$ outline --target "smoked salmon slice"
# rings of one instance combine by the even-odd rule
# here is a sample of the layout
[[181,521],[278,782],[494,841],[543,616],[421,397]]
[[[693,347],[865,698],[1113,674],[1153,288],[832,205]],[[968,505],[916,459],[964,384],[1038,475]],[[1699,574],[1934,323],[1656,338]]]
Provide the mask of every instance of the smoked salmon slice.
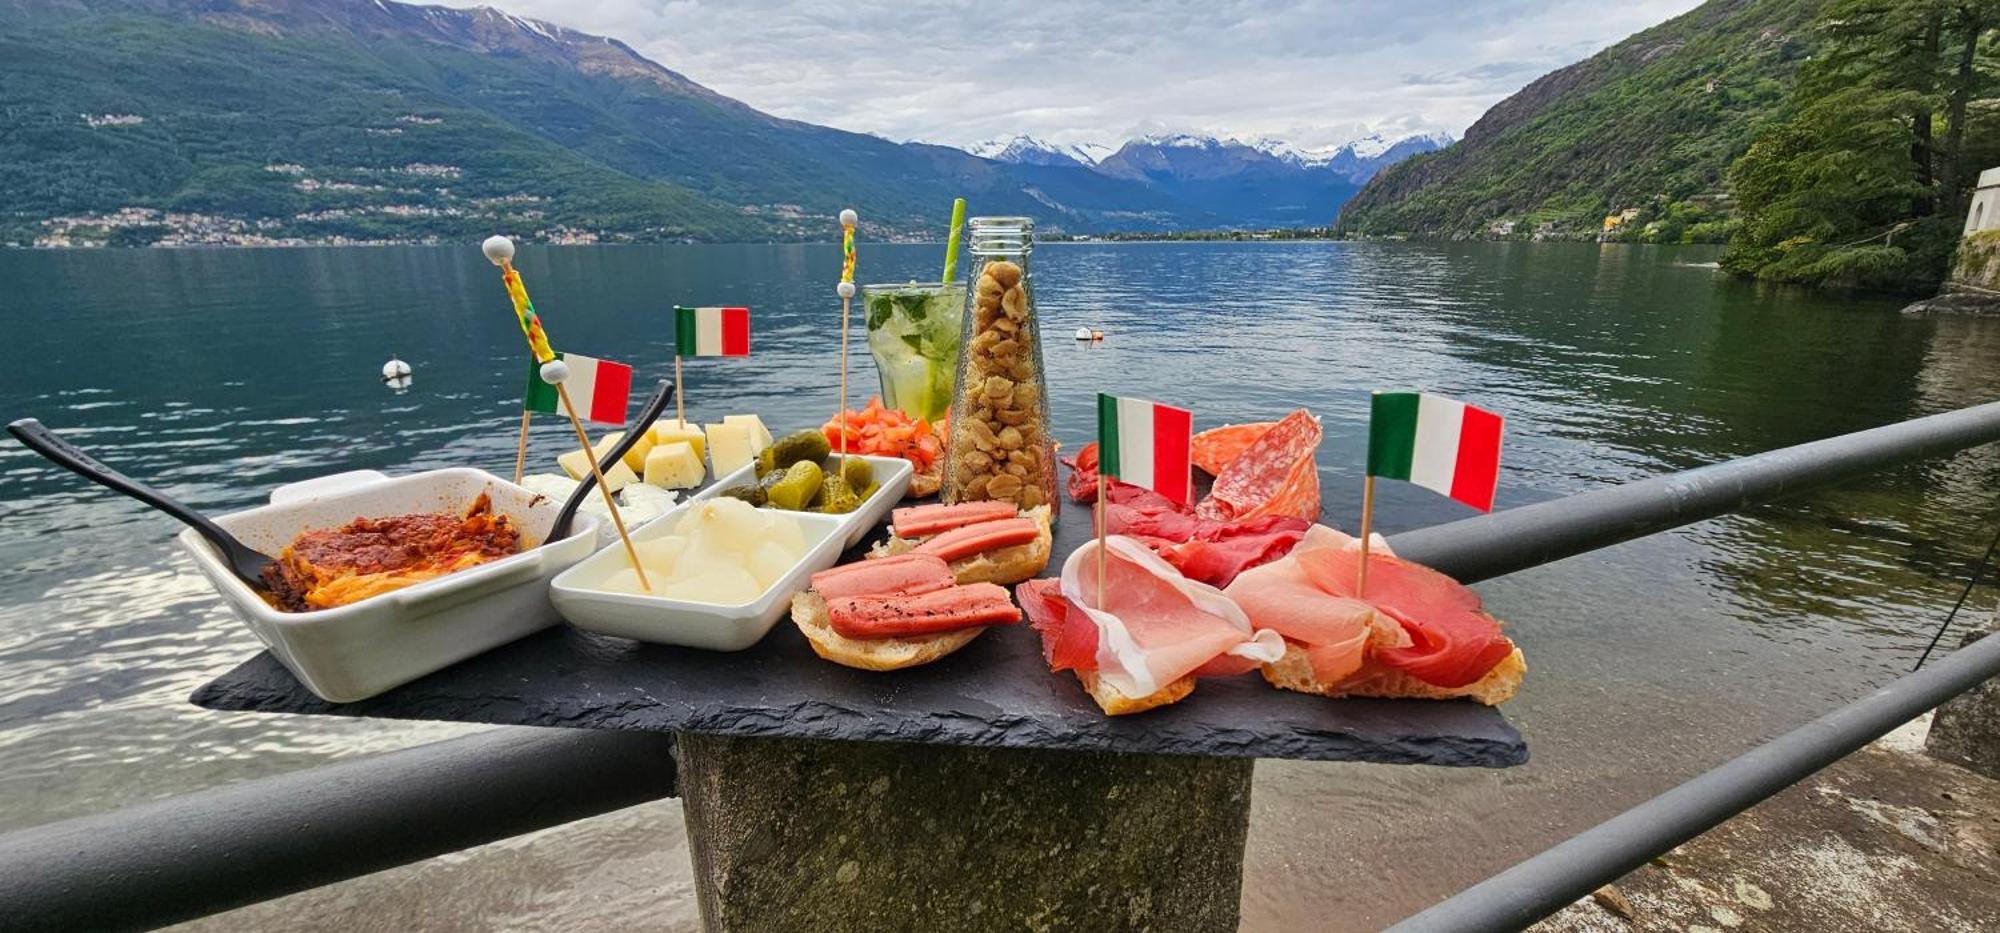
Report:
[[947,588],[957,584],[954,575],[943,559],[928,554],[907,553],[884,558],[857,562],[812,574],[810,587],[828,600],[851,596],[874,595],[890,596],[909,595]]
[[933,504],[897,508],[892,513],[892,529],[897,536],[909,539],[924,537],[968,525],[1018,516],[1018,509],[1010,503],[998,501],[977,501],[951,505]]
[[1018,622],[1021,616],[1005,588],[993,583],[974,583],[905,596],[883,595],[846,596],[827,600],[830,627],[841,636],[859,639],[895,638],[939,633],[973,627]]
[[939,534],[918,546],[912,553],[931,554],[947,562],[959,560],[987,551],[1032,542],[1040,535],[1040,526],[1028,518],[1013,518],[978,523],[959,527]]

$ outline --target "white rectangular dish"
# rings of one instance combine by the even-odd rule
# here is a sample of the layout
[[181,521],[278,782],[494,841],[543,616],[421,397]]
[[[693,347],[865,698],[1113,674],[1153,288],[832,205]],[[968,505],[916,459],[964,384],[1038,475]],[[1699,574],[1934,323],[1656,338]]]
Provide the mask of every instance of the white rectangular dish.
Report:
[[267,648],[314,694],[331,702],[351,702],[367,698],[553,624],[558,618],[548,596],[548,582],[596,549],[597,520],[578,514],[568,538],[538,547],[555,520],[559,505],[482,470],[454,467],[392,478],[375,471],[347,472],[281,487],[271,493],[271,504],[218,517],[216,522],[255,550],[274,555],[303,531],[340,526],[356,518],[427,512],[462,512],[483,492],[521,531],[524,550],[519,554],[332,609],[285,613],[266,602],[258,592],[229,572],[219,553],[191,529],[179,533],[178,540],[221,596]]
[[[723,651],[739,651],[758,643],[789,610],[792,595],[807,588],[811,574],[833,566],[844,551],[864,540],[906,493],[913,472],[910,463],[899,458],[868,457],[880,488],[852,514],[834,516],[805,512],[779,512],[797,519],[807,544],[803,558],[756,600],[744,605],[726,606],[639,594],[606,592],[593,586],[628,564],[622,544],[605,548],[557,576],[551,585],[551,598],[563,617],[579,629],[648,642]],[[742,482],[755,482],[754,467],[746,466],[721,478],[632,535],[635,541],[646,541],[672,533],[679,517],[693,504],[715,498],[721,490]]]

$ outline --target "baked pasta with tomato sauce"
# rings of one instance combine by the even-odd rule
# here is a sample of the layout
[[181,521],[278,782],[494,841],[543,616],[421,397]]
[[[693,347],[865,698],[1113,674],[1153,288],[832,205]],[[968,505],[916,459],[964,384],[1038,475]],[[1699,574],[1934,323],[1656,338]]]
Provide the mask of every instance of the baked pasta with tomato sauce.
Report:
[[482,493],[463,516],[446,513],[417,513],[378,518],[358,518],[338,528],[306,531],[295,538],[262,573],[274,605],[285,611],[311,611],[338,607],[519,553],[521,535],[506,515],[494,513],[489,496]]

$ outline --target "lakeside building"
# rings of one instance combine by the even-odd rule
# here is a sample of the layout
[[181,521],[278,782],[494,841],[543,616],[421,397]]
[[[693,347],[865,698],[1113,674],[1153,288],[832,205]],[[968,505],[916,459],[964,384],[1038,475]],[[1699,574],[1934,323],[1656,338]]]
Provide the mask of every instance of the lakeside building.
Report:
[[1973,194],[1963,235],[1968,237],[1980,232],[2000,230],[2000,166],[1982,171]]

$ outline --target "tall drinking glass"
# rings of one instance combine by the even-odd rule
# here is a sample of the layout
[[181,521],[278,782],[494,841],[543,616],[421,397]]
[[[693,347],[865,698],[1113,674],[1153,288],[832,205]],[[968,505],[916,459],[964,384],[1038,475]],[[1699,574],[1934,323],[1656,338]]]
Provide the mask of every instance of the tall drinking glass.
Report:
[[962,315],[966,294],[964,283],[911,283],[901,284],[870,284],[861,288],[867,313],[868,343],[879,372],[884,405],[935,422],[950,411],[959,358]]

